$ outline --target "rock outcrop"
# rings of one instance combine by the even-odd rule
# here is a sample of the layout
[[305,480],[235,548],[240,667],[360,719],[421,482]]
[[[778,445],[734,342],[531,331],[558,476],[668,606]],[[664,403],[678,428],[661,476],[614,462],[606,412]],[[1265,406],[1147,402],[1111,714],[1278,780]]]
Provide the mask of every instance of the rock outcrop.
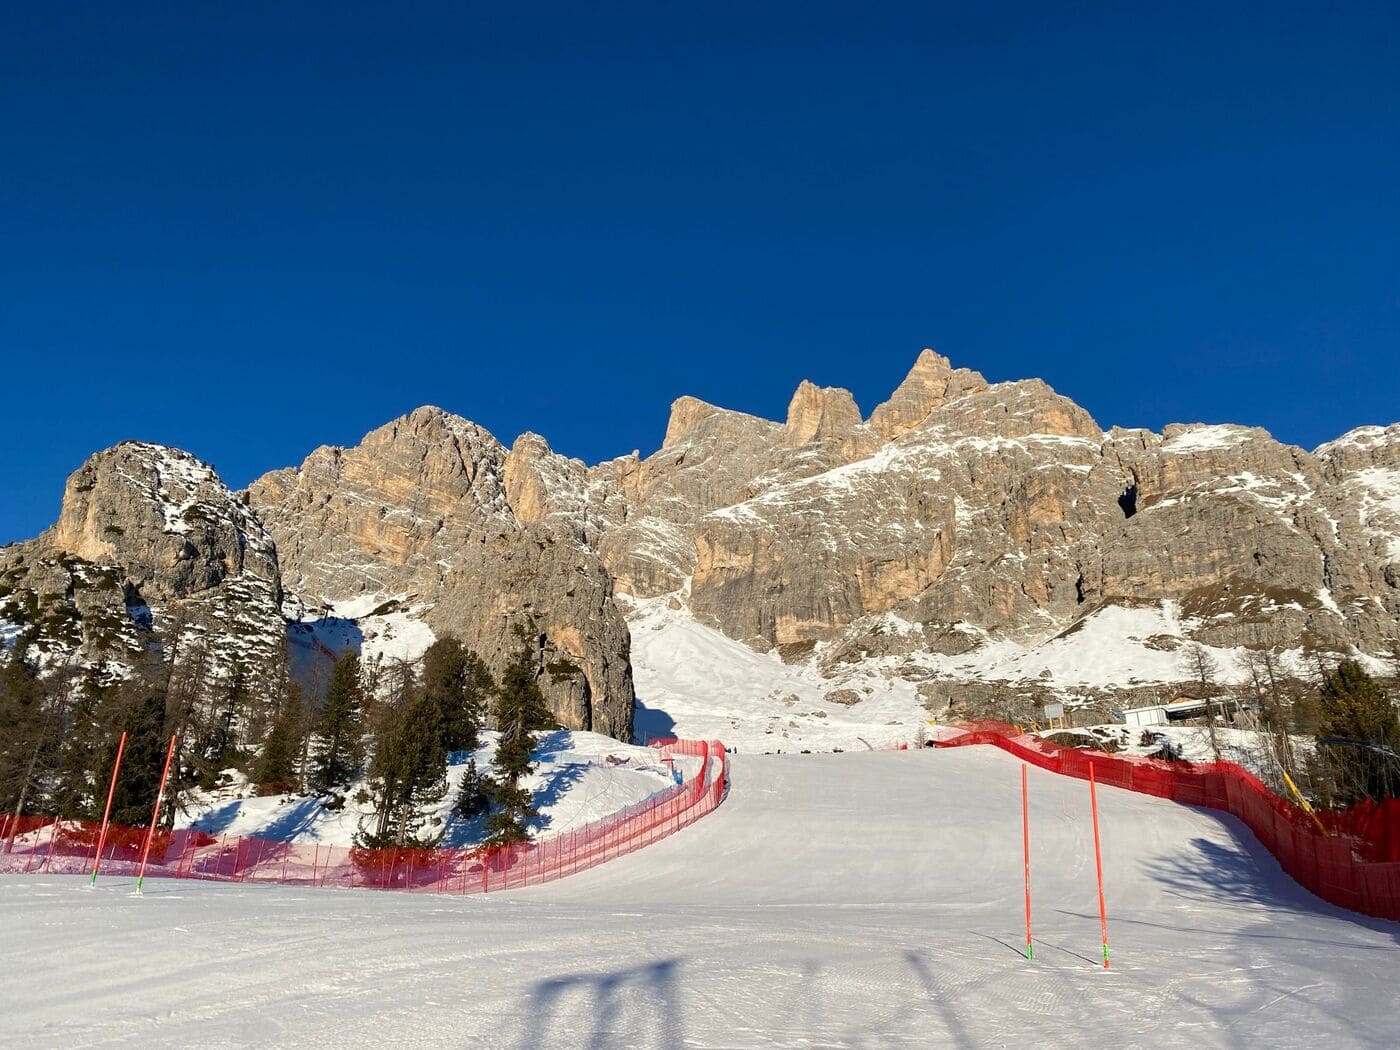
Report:
[[586,543],[586,476],[581,465],[554,455],[540,437],[527,434],[510,453],[484,429],[440,409],[425,406],[372,432],[355,448],[318,448],[298,468],[274,471],[251,484],[248,500],[277,541],[286,586],[306,603],[328,605],[366,595],[393,598],[424,608],[426,622],[436,633],[453,632],[499,672],[524,643],[536,648],[544,670],[541,685],[553,714],[568,728],[589,729],[627,739],[631,734],[633,699],[627,623],[612,600],[612,581],[597,554]]
[[925,349],[920,354],[912,370],[887,401],[878,406],[871,414],[869,425],[886,441],[892,440],[923,424],[933,411],[951,399],[986,388],[987,383],[980,374],[964,369],[953,370],[950,360],[930,349]]
[[285,632],[280,608],[281,588],[276,545],[248,507],[225,486],[213,469],[187,453],[157,445],[129,441],[94,455],[68,478],[58,523],[35,539],[0,549],[0,618],[25,634],[49,666],[76,659],[110,676],[123,677],[151,650],[168,656],[197,649],[208,654],[213,677],[225,676],[234,665],[243,666],[255,691],[271,696],[285,665]]

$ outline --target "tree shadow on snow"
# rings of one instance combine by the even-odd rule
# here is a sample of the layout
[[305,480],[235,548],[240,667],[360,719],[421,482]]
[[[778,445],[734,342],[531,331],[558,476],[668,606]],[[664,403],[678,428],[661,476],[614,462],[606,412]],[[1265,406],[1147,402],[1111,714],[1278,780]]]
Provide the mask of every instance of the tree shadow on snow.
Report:
[[[581,781],[591,765],[586,762],[571,762],[556,766],[547,778],[544,784],[532,793],[532,803],[539,811],[556,804],[567,794],[569,790]],[[531,825],[540,830],[548,829],[552,822],[549,815],[542,812]]]
[[572,748],[574,737],[573,731],[565,729],[543,732],[536,734],[535,743],[532,753],[532,759],[537,762],[543,759],[548,758],[559,752]]
[[208,811],[192,822],[190,826],[195,829],[213,835],[224,833],[233,823],[241,810],[242,800],[233,800]]
[[531,990],[525,1029],[518,1045],[524,1050],[533,1050],[549,1041],[551,1035],[594,1050],[653,1047],[668,1048],[685,1044],[684,1020],[675,979],[681,960],[669,959],[619,971],[571,975],[539,981]]
[[316,817],[322,809],[320,800],[316,798],[303,798],[290,805],[284,805],[279,812],[276,819],[261,832],[259,837],[282,841],[289,841],[301,832],[312,827]]
[[1190,841],[1192,851],[1171,853],[1146,862],[1146,875],[1165,887],[1168,894],[1194,903],[1203,900],[1233,906],[1245,903],[1266,907],[1273,918],[1290,913],[1302,916],[1318,915],[1341,920],[1393,939],[1397,948],[1295,936],[1279,931],[1249,934],[1244,936],[1307,942],[1356,950],[1400,951],[1400,924],[1341,908],[1313,895],[1282,870],[1277,860],[1244,825],[1232,818],[1222,820],[1235,842],[1224,844],[1199,837]]
[[319,705],[329,680],[330,671],[337,658],[347,651],[362,652],[363,634],[356,621],[332,616],[328,616],[318,620],[290,621],[287,625],[289,671],[292,677],[302,688],[307,697]]

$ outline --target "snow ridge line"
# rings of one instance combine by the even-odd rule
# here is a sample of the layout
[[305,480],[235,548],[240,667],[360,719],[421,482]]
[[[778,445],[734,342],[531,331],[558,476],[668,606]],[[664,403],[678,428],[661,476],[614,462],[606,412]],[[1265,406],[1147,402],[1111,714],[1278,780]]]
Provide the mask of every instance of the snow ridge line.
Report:
[[[697,774],[616,813],[557,836],[524,843],[466,849],[371,849],[298,844],[248,836],[220,838],[194,829],[163,830],[155,834],[145,876],[324,887],[361,888],[458,894],[486,893],[544,883],[584,871],[668,837],[716,809],[726,794],[728,775],[725,746],[719,741],[674,740],[655,743],[663,758],[681,756],[701,759]],[[0,836],[6,840],[0,860],[0,874],[87,874],[92,868],[101,825],[94,822],[8,817],[0,819]],[[147,829],[112,825],[108,830],[101,871],[110,875],[136,875]]]
[[1360,804],[1347,810],[1319,814],[1331,832],[1323,835],[1300,808],[1273,793],[1251,772],[1227,760],[1201,764],[1167,762],[1138,756],[1122,756],[1056,745],[1025,734],[1002,722],[975,722],[944,731],[934,745],[940,748],[974,745],[992,745],[1044,770],[1086,780],[1092,770],[1097,783],[1193,805],[1222,810],[1240,819],[1297,883],[1324,900],[1347,909],[1380,918],[1400,920],[1400,800],[1392,799],[1380,804]]

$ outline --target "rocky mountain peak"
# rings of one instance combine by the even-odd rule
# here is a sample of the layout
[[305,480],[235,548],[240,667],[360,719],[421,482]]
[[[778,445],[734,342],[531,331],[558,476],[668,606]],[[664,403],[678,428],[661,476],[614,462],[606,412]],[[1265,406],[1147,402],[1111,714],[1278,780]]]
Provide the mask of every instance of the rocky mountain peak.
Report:
[[920,354],[908,375],[887,401],[878,406],[872,413],[869,420],[871,427],[886,441],[892,440],[923,424],[934,411],[953,398],[985,389],[988,384],[979,373],[965,369],[954,369],[949,359],[926,347]]
[[225,577],[239,575],[247,567],[270,580],[276,576],[275,551],[270,536],[210,467],[187,452],[157,444],[129,441],[93,455],[68,479],[59,519],[44,537],[53,548],[91,562],[121,565],[133,582],[157,596],[183,597],[217,586]]
[[540,685],[556,717],[567,726],[629,736],[633,701],[626,623],[612,601],[611,582],[596,554],[586,544],[588,472],[581,462],[557,455],[539,434],[524,433],[509,452],[486,429],[429,405],[372,431],[354,448],[316,451],[298,469],[275,471],[250,485],[249,499],[276,538],[288,587],[312,607],[369,599],[401,603],[416,609],[434,633],[454,633],[499,672],[512,659],[525,631],[547,671]]
[[[282,581],[310,607],[396,610],[424,646],[434,633],[453,632],[500,670],[525,634],[539,655],[544,693],[562,724],[628,736],[633,709],[629,630],[613,590],[640,598],[663,597],[734,639],[836,669],[878,655],[883,669],[952,697],[943,673],[1022,676],[995,663],[1026,646],[1064,647],[1083,623],[1142,622],[1131,666],[1157,660],[1183,637],[1219,647],[1378,648],[1392,638],[1400,609],[1400,425],[1360,428],[1309,453],[1247,426],[1194,424],[1104,433],[1085,410],[1038,379],[994,384],[925,349],[897,390],[864,421],[850,391],[801,382],[781,424],[684,396],[674,402],[661,449],[587,467],[526,432],[508,450],[486,430],[436,406],[423,406],[372,431],[354,448],[319,447],[298,467],[270,472],[236,498],[205,463],[177,450],[131,442],[94,456],[71,477],[58,524],[38,539],[0,550],[0,628],[61,621],[66,645],[93,649],[113,637],[141,652],[123,604],[169,624],[173,613],[205,625],[223,653],[273,651]],[[228,627],[248,623],[260,650]]]
[[667,426],[661,448],[671,448],[683,442],[696,428],[702,421],[723,411],[718,407],[697,398],[686,395],[673,401]]
[[783,433],[783,444],[789,447],[797,447],[816,441],[832,441],[842,439],[862,423],[861,413],[850,391],[835,387],[822,388],[804,379],[790,401]]
[[580,527],[579,538],[583,540],[589,471],[582,461],[563,457],[553,451],[543,436],[527,431],[517,438],[504,462],[503,475],[507,502],[517,521],[524,523],[537,522],[552,514],[573,515]]
[[1373,425],[1358,427],[1336,439],[1319,446],[1313,454],[1326,464],[1330,471],[1339,472],[1371,468],[1400,469],[1400,422],[1385,427]]

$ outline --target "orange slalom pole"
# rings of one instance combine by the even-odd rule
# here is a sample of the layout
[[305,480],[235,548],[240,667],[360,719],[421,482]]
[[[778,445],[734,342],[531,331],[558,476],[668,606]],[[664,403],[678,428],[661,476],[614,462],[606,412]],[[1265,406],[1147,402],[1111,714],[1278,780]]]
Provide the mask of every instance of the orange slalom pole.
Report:
[[119,740],[119,745],[115,760],[96,851],[96,855],[89,885],[94,887],[98,875],[102,854],[109,825],[109,817],[127,735],[123,730]]
[[1099,824],[1097,811],[1095,777],[1092,763],[1089,763],[1089,776],[1096,869],[1098,885],[1098,899],[1101,924],[1103,963],[1105,969],[1110,968],[1110,961],[1103,879]]
[[1021,773],[1024,869],[1025,898],[1026,942],[1025,952],[1027,959],[1031,959],[1033,954],[1032,939],[1032,925],[1029,834],[1028,808],[1027,767],[1023,762]]
[[144,878],[144,874],[150,849],[157,824],[176,743],[176,735],[172,734],[165,761],[151,820],[143,847],[137,876],[135,893],[140,894]]

